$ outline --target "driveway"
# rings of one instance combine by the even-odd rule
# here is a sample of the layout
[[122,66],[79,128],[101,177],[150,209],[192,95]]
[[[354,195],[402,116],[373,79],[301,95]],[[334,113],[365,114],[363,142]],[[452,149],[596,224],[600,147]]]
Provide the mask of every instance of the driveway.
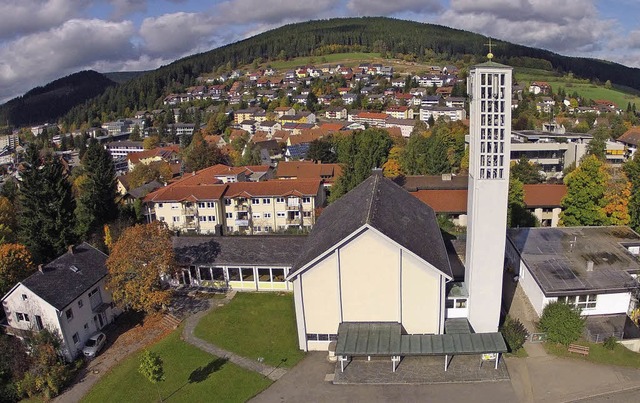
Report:
[[326,360],[327,352],[309,352],[305,358],[270,387],[254,398],[250,402],[354,402],[358,401],[375,402],[440,402],[455,403],[514,402],[518,400],[510,382],[504,381],[481,383],[466,383],[426,385],[335,385],[325,380],[327,375],[334,376],[335,364]]

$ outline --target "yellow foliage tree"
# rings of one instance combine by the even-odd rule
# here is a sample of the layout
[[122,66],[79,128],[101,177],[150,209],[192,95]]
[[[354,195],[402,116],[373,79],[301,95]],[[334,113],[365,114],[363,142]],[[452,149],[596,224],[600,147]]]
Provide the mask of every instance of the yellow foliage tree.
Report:
[[396,177],[399,175],[403,174],[400,163],[400,159],[402,154],[403,148],[397,145],[390,148],[389,155],[387,161],[383,165],[383,170],[384,176],[392,178]]
[[628,206],[631,195],[631,183],[623,173],[619,178],[610,180],[604,195],[605,202],[604,211],[609,219],[609,223],[612,225],[625,225],[629,224],[630,218]]
[[21,244],[17,244],[7,243],[0,246],[0,295],[3,295],[10,290],[13,285],[29,276],[34,270],[34,266],[31,255],[26,247]]
[[115,302],[119,305],[126,308],[149,313],[160,310],[171,301],[172,292],[162,285],[161,277],[172,274],[175,267],[175,261],[170,232],[162,222],[154,222],[149,224],[141,224],[128,228],[114,244],[110,255],[106,263],[108,271],[107,282],[107,289],[111,291]]

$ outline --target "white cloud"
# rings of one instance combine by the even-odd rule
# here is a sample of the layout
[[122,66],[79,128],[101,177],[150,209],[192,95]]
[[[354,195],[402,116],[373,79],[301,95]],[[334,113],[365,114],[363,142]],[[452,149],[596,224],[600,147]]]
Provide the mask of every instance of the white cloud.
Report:
[[221,2],[215,9],[216,19],[220,24],[242,24],[254,22],[265,23],[267,24],[293,20],[322,18],[320,16],[338,7],[340,0],[316,0],[310,3],[296,0],[229,0]]
[[140,35],[144,42],[143,51],[153,57],[162,57],[166,58],[172,55],[182,55],[191,53],[197,49],[202,49],[202,47],[211,42],[211,37],[215,31],[221,27],[214,22],[212,17],[202,14],[178,12],[180,13],[166,14],[158,17],[146,18],[142,23],[140,30]]
[[94,19],[90,20],[73,19],[54,29],[28,35],[0,46],[0,94],[13,94],[27,90],[37,85],[45,84],[53,79],[84,69],[102,61],[122,61],[138,57],[135,49],[130,40],[135,31],[132,22],[109,22]]
[[107,0],[114,8],[113,14],[113,18],[120,19],[132,13],[137,12],[142,12],[147,10],[147,0]]
[[19,35],[45,30],[61,24],[70,18],[77,16],[88,4],[89,0],[2,0],[0,3],[0,39],[14,38]]
[[387,0],[349,0],[346,7],[357,15],[384,16],[388,16],[393,14],[409,12],[418,13],[435,13],[441,10],[442,7],[439,0],[397,0],[393,1]]

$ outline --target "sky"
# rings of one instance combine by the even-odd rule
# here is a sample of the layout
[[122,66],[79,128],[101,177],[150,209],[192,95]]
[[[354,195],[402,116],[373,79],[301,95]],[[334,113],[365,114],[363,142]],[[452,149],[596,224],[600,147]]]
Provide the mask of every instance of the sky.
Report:
[[640,67],[640,3],[636,0],[315,0],[310,2],[294,0],[0,0],[0,102],[4,102],[33,88],[81,70],[89,69],[104,72],[154,69],[182,57],[231,43],[289,23],[336,17],[361,16],[386,16],[453,27],[524,45],[543,48],[565,55],[591,57],[614,61],[632,67]]

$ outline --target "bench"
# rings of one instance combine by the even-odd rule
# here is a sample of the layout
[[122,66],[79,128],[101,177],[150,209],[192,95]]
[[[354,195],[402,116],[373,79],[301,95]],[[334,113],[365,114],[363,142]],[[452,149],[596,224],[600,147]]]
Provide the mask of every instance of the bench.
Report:
[[570,344],[568,348],[568,352],[581,354],[588,357],[590,348],[588,346],[584,346],[575,344]]

